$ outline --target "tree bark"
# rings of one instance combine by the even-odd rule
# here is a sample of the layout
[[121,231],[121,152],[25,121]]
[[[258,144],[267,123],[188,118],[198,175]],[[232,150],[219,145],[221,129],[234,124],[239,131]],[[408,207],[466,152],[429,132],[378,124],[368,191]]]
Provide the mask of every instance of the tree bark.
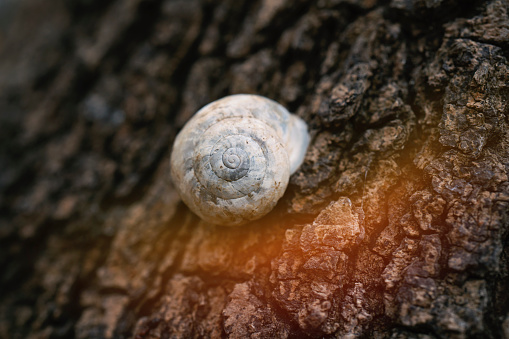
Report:
[[[444,0],[302,0],[226,1],[198,0],[22,0],[0,1],[0,338],[438,338],[509,338],[509,247],[507,243],[509,218],[509,3],[505,0],[476,1]],[[272,98],[303,118],[309,125],[312,141],[303,165],[291,178],[289,188],[272,213],[246,226],[231,228],[211,225],[191,213],[175,193],[169,177],[169,159],[175,135],[192,114],[208,102],[233,93],[254,93]]]

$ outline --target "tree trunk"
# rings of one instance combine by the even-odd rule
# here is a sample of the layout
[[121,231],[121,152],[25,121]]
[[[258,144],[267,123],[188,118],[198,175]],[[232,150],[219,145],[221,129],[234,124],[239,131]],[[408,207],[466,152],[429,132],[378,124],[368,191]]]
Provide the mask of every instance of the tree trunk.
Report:
[[[509,214],[509,3],[505,0],[476,1],[446,0],[274,0],[252,1],[226,0],[54,0],[0,0],[0,311],[0,338],[417,338],[509,338],[508,218]],[[288,189],[272,213],[246,226],[230,228],[210,225],[190,212],[173,189],[169,176],[169,159],[175,135],[192,114],[208,102],[233,93],[256,93],[276,100],[308,122],[312,140],[303,165],[291,178]]]

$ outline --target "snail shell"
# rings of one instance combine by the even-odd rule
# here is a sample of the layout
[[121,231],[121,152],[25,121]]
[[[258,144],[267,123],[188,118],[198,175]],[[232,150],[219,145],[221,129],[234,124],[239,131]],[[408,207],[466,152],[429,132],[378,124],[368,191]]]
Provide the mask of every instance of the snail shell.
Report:
[[291,114],[282,106],[276,102],[261,96],[240,94],[226,97],[206,105],[191,118],[177,136],[173,148],[171,159],[171,173],[174,184],[182,199],[190,209],[204,220],[216,224],[232,226],[240,225],[259,218],[268,213],[283,195],[287,186],[290,174],[296,171],[302,162],[309,142],[309,137],[305,122],[295,115]]

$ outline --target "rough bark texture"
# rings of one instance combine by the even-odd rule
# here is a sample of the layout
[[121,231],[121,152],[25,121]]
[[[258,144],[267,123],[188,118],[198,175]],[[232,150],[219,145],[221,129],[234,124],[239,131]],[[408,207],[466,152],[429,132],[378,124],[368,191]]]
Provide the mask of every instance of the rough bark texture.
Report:
[[[507,244],[509,217],[509,6],[506,0],[475,1],[419,0],[267,0],[253,1],[231,0],[54,0],[0,1],[0,338],[17,338],[329,338],[492,338],[509,337],[509,248]],[[313,141],[304,162],[276,209],[259,221],[241,228],[213,227],[192,214],[180,201],[168,178],[170,149],[176,133],[197,109],[213,100],[232,93],[256,93],[275,99],[309,122]]]

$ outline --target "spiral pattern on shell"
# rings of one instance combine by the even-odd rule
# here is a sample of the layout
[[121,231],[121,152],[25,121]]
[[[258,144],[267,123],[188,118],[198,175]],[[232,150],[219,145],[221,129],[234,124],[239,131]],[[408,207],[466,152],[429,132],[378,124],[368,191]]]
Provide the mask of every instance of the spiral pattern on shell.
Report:
[[171,160],[171,172],[174,184],[181,197],[189,208],[203,219],[215,224],[228,225],[239,225],[260,218],[271,210],[284,193],[288,183],[291,169],[299,165],[305,153],[301,150],[298,156],[299,164],[290,163],[290,158],[296,158],[295,154],[289,154],[288,142],[295,144],[295,133],[298,132],[305,152],[309,140],[305,123],[299,118],[291,114],[283,107],[270,99],[253,95],[233,95],[214,102],[201,109],[184,127],[175,140]]

